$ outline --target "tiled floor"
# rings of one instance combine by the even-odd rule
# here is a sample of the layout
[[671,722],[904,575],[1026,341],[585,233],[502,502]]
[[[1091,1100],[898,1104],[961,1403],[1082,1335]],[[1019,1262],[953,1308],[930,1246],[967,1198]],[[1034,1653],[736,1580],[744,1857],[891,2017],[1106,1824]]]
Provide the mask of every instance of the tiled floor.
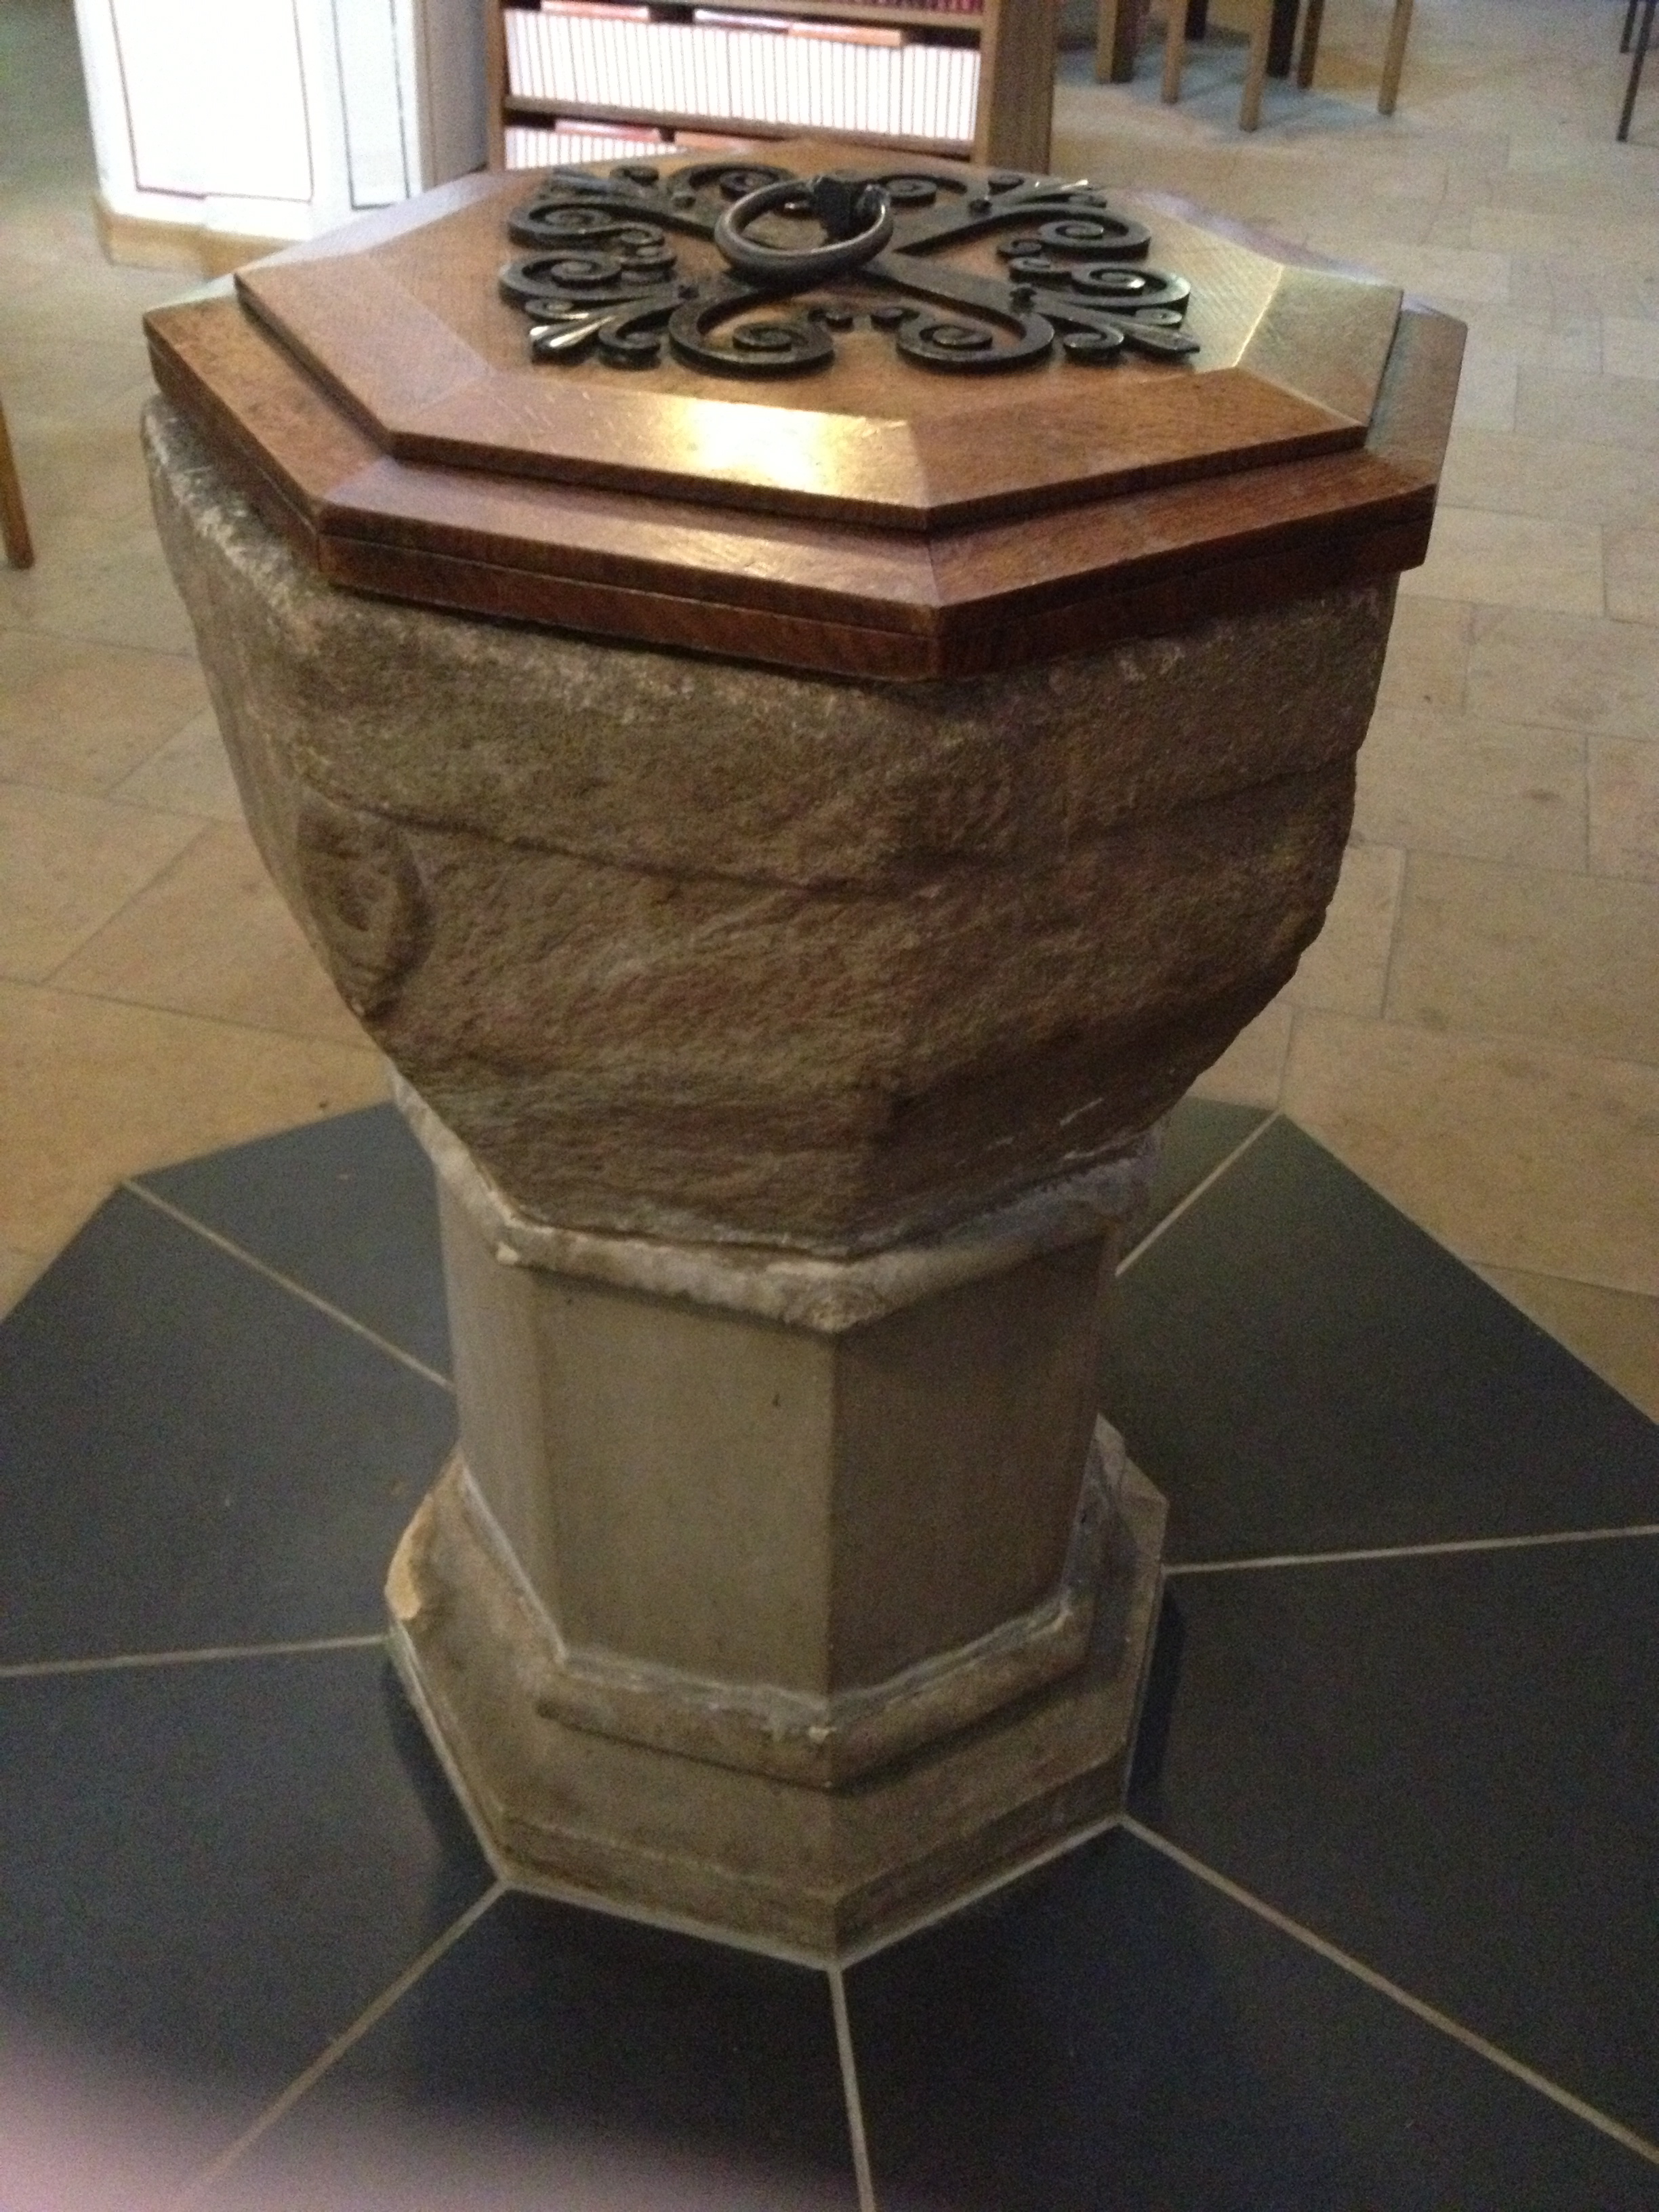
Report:
[[995,1899],[848,1969],[842,1979],[495,1889],[381,1655],[380,1583],[394,1535],[446,1454],[453,1428],[430,1183],[415,1145],[385,1105],[140,1178],[110,1199],[0,1329],[0,2196],[20,2212],[1659,2212],[1659,1915],[1651,1838],[1659,1803],[1659,1430],[1284,1118],[1194,1102],[1177,1115],[1148,1236],[1126,1267],[1103,1401],[1171,1503],[1169,1585],[1127,1823]]
[[[1130,88],[1097,86],[1087,52],[1063,58],[1055,161],[1103,180],[1176,190],[1391,276],[1468,322],[1471,345],[1431,558],[1404,583],[1379,714],[1362,760],[1354,848],[1329,924],[1291,987],[1200,1087],[1203,1094],[1285,1109],[1640,1404],[1659,1409],[1659,78],[1638,108],[1632,143],[1615,146],[1621,0],[1419,0],[1401,112],[1387,121],[1371,106],[1385,21],[1380,0],[1342,0],[1327,24],[1316,91],[1270,85],[1264,128],[1247,140],[1234,127],[1243,49],[1224,29],[1193,54],[1180,106],[1159,104],[1153,51]],[[252,856],[147,513],[132,423],[146,382],[138,312],[188,280],[106,267],[98,257],[69,0],[9,0],[0,14],[0,389],[13,419],[40,557],[31,574],[0,574],[0,1308],[33,1276],[121,1175],[381,1096],[378,1064],[334,1000]]]
[[[1179,108],[1158,105],[1153,55],[1131,88],[1096,87],[1085,54],[1063,63],[1055,158],[1073,173],[1180,191],[1389,274],[1468,322],[1472,341],[1431,560],[1405,583],[1340,900],[1295,983],[1231,1052],[1177,1123],[1166,1207],[1277,1105],[1329,1151],[1275,1119],[1130,1269],[1106,1403],[1175,1505],[1176,1564],[1130,1824],[994,1905],[851,1971],[843,1990],[864,2132],[850,2124],[830,1990],[811,1975],[496,1895],[382,1667],[378,1589],[388,1549],[453,1425],[424,1171],[383,1109],[381,1073],[253,860],[148,516],[132,424],[146,382],[137,314],[185,282],[100,261],[68,0],[0,7],[0,366],[40,561],[0,580],[0,1310],[63,1254],[0,1332],[0,2044],[4,2179],[56,2205],[72,2143],[87,2203],[237,2207],[854,2205],[866,2165],[883,2211],[1611,2212],[1659,2206],[1654,1605],[1659,1457],[1632,1403],[1659,1411],[1659,79],[1617,147],[1619,0],[1420,0],[1400,115],[1370,109],[1384,14],[1370,0],[1333,9],[1318,92],[1273,88],[1255,139],[1233,129],[1242,50],[1224,34],[1194,55]],[[1518,1304],[1618,1388],[1615,1395],[1514,1310]]]

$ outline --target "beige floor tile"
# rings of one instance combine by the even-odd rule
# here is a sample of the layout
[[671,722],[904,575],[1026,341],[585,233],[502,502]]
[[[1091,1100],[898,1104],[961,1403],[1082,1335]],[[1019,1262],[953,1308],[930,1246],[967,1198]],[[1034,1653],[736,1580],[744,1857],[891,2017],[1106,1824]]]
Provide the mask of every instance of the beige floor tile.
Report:
[[1380,701],[1404,708],[1458,711],[1464,701],[1474,610],[1466,603],[1437,600],[1413,594],[1401,597],[1396,603],[1379,692]]
[[92,793],[102,793],[155,753],[158,744],[202,710],[206,693],[195,659],[66,640],[42,632],[0,629],[0,779]]
[[1513,431],[1519,369],[1517,362],[1498,353],[1484,353],[1472,349],[1466,351],[1462,368],[1454,414],[1454,427],[1504,432]]
[[1369,157],[1363,150],[1311,149],[1260,139],[1240,143],[1231,207],[1240,212],[1273,216],[1304,216],[1310,221],[1330,219],[1337,210],[1351,210],[1356,193],[1363,191],[1365,208],[1439,207],[1447,193],[1449,173],[1447,160],[1427,154],[1402,163],[1395,154]]
[[1480,718],[1638,738],[1659,737],[1659,634],[1647,627],[1557,613],[1483,608],[1477,616],[1470,649],[1466,699],[1468,711]]
[[1405,866],[1405,854],[1392,846],[1367,842],[1351,845],[1322,933],[1304,955],[1295,977],[1282,995],[1291,1006],[1361,1014],[1382,1012],[1392,939]]
[[17,785],[0,786],[0,974],[18,981],[43,981],[135,895],[151,881],[204,830],[199,820],[116,805],[102,799]]
[[1659,883],[1659,744],[1616,738],[1596,738],[1589,744],[1589,843],[1590,868],[1595,873]]
[[1389,1018],[1425,1028],[1534,1036],[1587,1053],[1659,1066],[1659,884],[1516,868],[1431,854],[1413,854],[1407,872],[1386,1005]]
[[1608,375],[1594,376],[1528,367],[1520,371],[1515,426],[1520,435],[1616,445],[1631,453],[1634,465],[1653,465],[1635,460],[1636,455],[1659,453],[1659,386],[1654,380]]
[[[100,384],[64,388],[60,347],[58,380],[32,404],[27,388],[5,387],[7,415],[32,520],[38,524],[42,549],[62,543],[81,549],[88,539],[120,534],[148,513],[149,492],[139,434],[140,415],[149,385],[134,383],[130,367],[118,384],[107,391]],[[70,526],[83,526],[79,537]]]
[[1639,167],[1625,165],[1621,155],[1640,150],[1607,143],[1554,145],[1553,167],[1542,167],[1551,149],[1540,147],[1538,167],[1531,164],[1526,143],[1517,139],[1497,194],[1497,203],[1512,215],[1533,212],[1552,218],[1639,224],[1650,219],[1659,181],[1659,159],[1650,158]]
[[1545,868],[1581,870],[1586,866],[1585,740],[1573,733],[1477,720],[1466,715],[1379,707],[1360,754],[1355,828],[1367,840],[1430,852]]
[[1522,606],[1572,614],[1601,615],[1604,607],[1601,536],[1595,528],[1524,515],[1462,508],[1442,501],[1437,513],[1426,563],[1401,578],[1401,595],[1470,601],[1483,605]]
[[1501,358],[1514,364],[1595,374],[1603,368],[1601,319],[1589,315],[1557,317],[1538,302],[1512,301],[1503,305],[1463,304],[1458,313],[1468,330],[1464,363],[1466,374],[1470,361],[1482,356]]
[[1604,318],[1602,369],[1608,375],[1626,379],[1659,380],[1659,323],[1610,315]]
[[1439,497],[1452,507],[1513,513],[1595,525],[1659,527],[1659,471],[1643,459],[1636,466],[1619,446],[1505,435],[1470,426],[1455,428],[1443,471]]
[[1628,319],[1659,319],[1659,276],[1646,272],[1628,270],[1613,256],[1588,252],[1565,256],[1512,256],[1510,264],[1514,297],[1534,297],[1559,314],[1601,313],[1613,305]]
[[112,533],[96,545],[70,544],[67,530],[60,539],[46,526],[35,532],[37,564],[27,572],[0,568],[0,626],[33,628],[60,635],[174,653],[193,653],[196,642],[150,524],[135,520],[129,532]]
[[1261,217],[1271,228],[1294,226],[1314,251],[1384,276],[1391,273],[1379,265],[1401,251],[1447,243],[1431,237],[1438,215],[1437,202],[1398,198],[1382,205],[1367,206],[1362,214],[1337,215],[1332,211],[1346,204],[1341,189],[1332,183],[1309,193],[1304,207]]
[[1659,1300],[1548,1275],[1491,1267],[1481,1270],[1486,1280],[1594,1371],[1655,1419],[1659,1419]]
[[307,939],[271,884],[248,832],[242,826],[216,823],[55,974],[55,988],[350,1045],[366,1042],[363,1033],[343,1005]]
[[1293,1010],[1282,994],[1240,1034],[1224,1054],[1200,1076],[1192,1089],[1195,1097],[1229,1103],[1269,1107],[1276,1106],[1291,1035]]
[[1104,187],[1173,192],[1217,205],[1231,205],[1231,184],[1237,166],[1233,149],[1169,145],[1103,131],[1092,88],[1057,87],[1054,121],[1054,163],[1067,177],[1086,176]]
[[1506,253],[1569,254],[1589,252],[1614,258],[1629,269],[1650,271],[1659,267],[1659,234],[1649,214],[1646,220],[1638,219],[1628,201],[1605,200],[1598,212],[1494,207],[1473,217],[1469,243],[1477,248]]
[[8,1043],[0,1062],[0,1240],[27,1251],[56,1252],[122,1176],[375,1101],[386,1095],[383,1064],[373,1050],[303,1040],[33,987],[0,984],[0,1030]]
[[[59,456],[43,451],[40,441],[15,439],[15,457],[38,561],[94,558],[114,538],[130,538],[145,529],[150,520],[149,489],[140,467],[131,459],[107,469],[88,456],[74,451]],[[0,612],[0,620],[16,619]]]
[[1421,1224],[1471,1262],[1562,1274],[1648,1296],[1659,1294],[1659,1071],[1520,1041],[1435,1034],[1399,1024],[1308,1012],[1298,1015],[1284,1085],[1283,1109]]
[[1659,531],[1620,531],[1607,533],[1605,541],[1607,612],[1616,620],[1659,625]]
[[194,716],[109,794],[125,803],[238,823],[244,818],[240,799],[213,710],[208,707]]
[[23,1251],[9,1246],[0,1245],[0,1317],[10,1311],[48,1264],[48,1256]]
[[1648,147],[1635,140],[1620,144],[1609,138],[1588,143],[1579,136],[1542,129],[1514,137],[1509,160],[1509,173],[1517,191],[1529,194],[1516,204],[1534,205],[1536,193],[1547,195],[1560,181],[1593,196],[1602,191],[1619,192],[1645,186],[1659,192],[1659,146]]
[[1455,314],[1459,301],[1503,303],[1510,298],[1510,262],[1504,254],[1426,245],[1399,245],[1379,240],[1367,256],[1368,265],[1412,295]]

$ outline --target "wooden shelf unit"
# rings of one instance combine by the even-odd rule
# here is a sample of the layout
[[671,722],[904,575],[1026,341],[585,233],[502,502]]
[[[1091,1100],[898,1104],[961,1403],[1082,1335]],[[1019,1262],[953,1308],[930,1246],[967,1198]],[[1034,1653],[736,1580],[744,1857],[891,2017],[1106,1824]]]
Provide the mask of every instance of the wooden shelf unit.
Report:
[[[1042,171],[1048,167],[1060,0],[987,0],[974,12],[867,4],[867,0],[707,0],[724,11],[860,23],[927,32],[951,44],[976,44],[981,64],[973,143],[896,137],[880,130],[834,133],[848,143],[897,146],[908,151],[969,158],[981,164]],[[536,98],[508,91],[504,0],[484,0],[490,166],[505,167],[505,129],[514,124],[546,127],[554,115],[603,123],[636,122],[648,129],[678,129],[758,140],[801,137],[802,125],[736,116],[719,118]],[[690,1],[663,9],[665,16],[690,21]]]

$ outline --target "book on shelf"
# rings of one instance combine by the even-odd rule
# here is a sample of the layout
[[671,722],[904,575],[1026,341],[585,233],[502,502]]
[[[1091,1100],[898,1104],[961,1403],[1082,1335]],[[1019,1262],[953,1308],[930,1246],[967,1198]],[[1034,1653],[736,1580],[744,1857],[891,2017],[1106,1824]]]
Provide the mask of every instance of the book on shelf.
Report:
[[580,118],[554,118],[546,127],[507,124],[504,135],[504,166],[509,170],[535,169],[704,152],[716,154],[744,150],[747,142],[727,136],[687,131],[654,131],[646,125],[613,123]]
[[896,46],[911,42],[911,33],[903,28],[809,18],[788,18],[696,7],[691,18],[694,24],[742,32],[756,31],[843,43],[878,46]]
[[733,10],[697,11],[725,20],[641,20],[638,9],[567,3],[557,9],[504,10],[509,94],[580,111],[586,108],[854,133],[965,145],[973,140],[979,82],[980,54],[973,46],[935,42],[900,31],[884,33],[878,40],[809,34],[806,24],[787,18],[787,34],[756,25]]

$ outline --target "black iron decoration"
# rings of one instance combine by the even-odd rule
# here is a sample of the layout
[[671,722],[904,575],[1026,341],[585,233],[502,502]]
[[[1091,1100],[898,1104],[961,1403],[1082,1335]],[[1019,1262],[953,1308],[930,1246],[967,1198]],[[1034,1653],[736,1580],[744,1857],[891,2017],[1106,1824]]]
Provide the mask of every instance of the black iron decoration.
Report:
[[[508,222],[512,240],[533,250],[501,270],[501,292],[529,316],[531,357],[551,364],[596,355],[613,367],[653,367],[667,347],[682,361],[704,369],[752,377],[796,374],[826,367],[835,357],[835,335],[863,324],[890,334],[901,356],[927,368],[975,374],[1020,368],[1060,350],[1077,363],[1109,363],[1127,349],[1171,361],[1199,350],[1182,325],[1190,288],[1183,279],[1144,266],[1151,234],[1088,185],[1006,171],[963,179],[919,171],[839,172],[807,179],[769,165],[696,164],[665,174],[655,165],[629,163],[604,176],[577,168],[555,169]],[[1004,276],[982,275],[942,260],[939,249],[998,234]],[[675,234],[711,241],[726,266],[698,280],[681,276]],[[814,244],[775,243],[756,230],[769,217],[822,234]],[[891,297],[844,299],[832,287],[852,278]]]

